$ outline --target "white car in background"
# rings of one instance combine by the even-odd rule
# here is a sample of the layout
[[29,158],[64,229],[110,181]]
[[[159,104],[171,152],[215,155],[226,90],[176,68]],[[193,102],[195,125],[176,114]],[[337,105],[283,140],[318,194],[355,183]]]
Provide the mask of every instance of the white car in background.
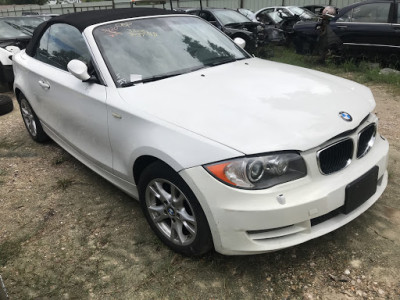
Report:
[[42,26],[25,50],[14,56],[15,92],[27,130],[35,141],[44,142],[50,137],[87,166],[138,200],[151,227],[163,242],[176,251],[188,255],[200,255],[212,249],[224,254],[247,254],[262,253],[296,245],[325,234],[346,224],[365,211],[379,199],[387,184],[388,143],[378,132],[378,119],[374,113],[375,101],[369,89],[356,83],[316,71],[268,61],[252,57],[216,28],[196,16],[177,14],[164,10],[139,8],[107,11],[93,11],[55,17]]
[[261,9],[254,13],[254,19],[255,21],[259,20],[260,16],[263,14],[268,14],[277,22],[282,21],[282,17],[291,17],[298,16],[300,20],[315,20],[318,18],[315,14],[308,10],[297,6],[275,6],[271,7],[266,7]]

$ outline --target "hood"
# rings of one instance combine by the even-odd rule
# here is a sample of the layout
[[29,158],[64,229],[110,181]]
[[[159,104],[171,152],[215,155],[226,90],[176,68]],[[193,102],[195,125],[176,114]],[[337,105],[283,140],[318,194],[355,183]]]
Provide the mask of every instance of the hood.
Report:
[[[254,154],[273,151],[290,150],[304,151],[317,146],[341,133],[355,128],[375,108],[375,102],[369,89],[351,81],[323,73],[303,68],[252,58],[201,70],[183,75],[127,88],[118,89],[121,96],[131,107],[132,111],[143,111],[165,121],[222,144],[246,154]],[[343,111],[348,113],[353,117],[353,122],[345,122],[338,114]]]

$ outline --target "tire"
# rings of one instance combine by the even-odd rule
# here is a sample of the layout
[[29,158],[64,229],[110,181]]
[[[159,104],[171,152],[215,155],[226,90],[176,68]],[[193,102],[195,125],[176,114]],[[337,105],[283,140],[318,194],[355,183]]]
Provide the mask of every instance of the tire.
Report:
[[210,251],[213,247],[212,239],[210,229],[205,215],[199,203],[194,194],[178,173],[164,163],[157,161],[145,168],[139,180],[139,191],[140,203],[144,214],[149,224],[159,239],[172,249],[177,252],[187,256],[200,256]]
[[6,81],[6,79],[3,66],[0,62],[0,92],[7,92],[8,84]]
[[26,98],[22,95],[19,98],[19,102],[21,114],[26,128],[29,134],[34,141],[41,143],[48,141],[50,139],[49,137],[44,131],[40,122],[40,121],[31,106]]
[[0,115],[4,115],[12,111],[13,109],[14,108],[12,99],[8,96],[2,95],[0,95]]

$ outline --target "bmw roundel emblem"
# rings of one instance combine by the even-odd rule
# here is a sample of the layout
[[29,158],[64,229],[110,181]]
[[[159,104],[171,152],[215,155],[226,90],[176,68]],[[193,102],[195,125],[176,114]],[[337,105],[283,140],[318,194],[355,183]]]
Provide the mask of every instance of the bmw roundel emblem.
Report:
[[353,120],[351,115],[346,112],[343,112],[343,111],[339,113],[340,117],[344,120],[350,122]]

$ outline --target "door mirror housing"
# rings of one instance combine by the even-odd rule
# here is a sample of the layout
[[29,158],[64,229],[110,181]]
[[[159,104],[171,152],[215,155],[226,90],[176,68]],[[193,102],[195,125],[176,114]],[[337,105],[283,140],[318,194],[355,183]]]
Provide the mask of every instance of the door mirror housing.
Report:
[[88,68],[86,64],[80,60],[74,59],[68,63],[67,68],[70,73],[77,78],[83,81],[86,81],[90,79],[91,77],[88,72]]
[[237,37],[234,39],[234,43],[243,49],[244,49],[246,45],[246,41],[243,39],[239,37]]
[[13,54],[12,55],[16,54],[22,50],[19,47],[15,46],[8,46],[4,48],[9,52]]

